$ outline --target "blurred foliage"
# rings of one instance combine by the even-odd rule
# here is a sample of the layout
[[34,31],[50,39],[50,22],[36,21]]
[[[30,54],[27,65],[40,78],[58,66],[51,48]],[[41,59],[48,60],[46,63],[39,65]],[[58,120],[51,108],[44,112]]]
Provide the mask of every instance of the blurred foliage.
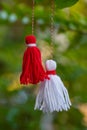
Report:
[[[37,37],[37,42],[42,52],[43,60],[44,64],[46,62],[44,61],[52,56],[47,53],[53,53],[53,59],[58,63],[57,71],[69,91],[72,103],[72,108],[67,112],[55,113],[54,112],[52,116],[53,120],[53,130],[86,130],[87,124],[87,114],[86,112],[81,113],[78,107],[87,102],[87,61],[87,0],[68,0],[70,1],[64,0],[55,0],[55,5],[56,5],[55,9],[54,20],[54,42],[51,46],[50,29],[51,21],[51,15],[50,2],[47,0],[37,0],[35,4],[35,34]],[[0,130],[36,130],[34,129],[42,130],[44,123],[43,118],[43,114],[38,111],[34,111],[35,98],[37,91],[37,87],[31,85],[27,86],[21,86],[19,83],[19,77],[21,70],[21,65],[22,61],[23,53],[25,49],[24,38],[26,34],[31,34],[32,2],[28,0],[1,0],[0,3]],[[49,129],[43,128],[43,129],[47,130]],[[66,9],[65,7],[70,7]],[[59,9],[63,8],[65,9]],[[84,110],[85,111],[85,107]]]

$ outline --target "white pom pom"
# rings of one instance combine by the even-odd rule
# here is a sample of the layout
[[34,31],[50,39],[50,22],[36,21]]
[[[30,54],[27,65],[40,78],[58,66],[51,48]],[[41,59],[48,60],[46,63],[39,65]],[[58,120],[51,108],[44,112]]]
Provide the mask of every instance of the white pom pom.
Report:
[[45,65],[46,67],[46,69],[47,71],[56,70],[56,66],[57,66],[55,61],[51,60],[47,60]]

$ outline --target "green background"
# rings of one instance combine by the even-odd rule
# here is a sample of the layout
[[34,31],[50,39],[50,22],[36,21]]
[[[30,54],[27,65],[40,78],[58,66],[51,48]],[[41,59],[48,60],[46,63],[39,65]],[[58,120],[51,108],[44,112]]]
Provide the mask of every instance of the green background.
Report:
[[58,74],[62,79],[67,89],[68,89],[72,105],[71,109],[67,112],[61,112],[57,113],[55,112],[51,114],[46,114],[46,115],[39,111],[34,111],[35,98],[38,90],[38,85],[36,86],[30,85],[26,86],[20,85],[19,80],[21,70],[23,53],[26,48],[24,38],[26,35],[31,34],[32,14],[32,1],[26,0],[1,0],[0,3],[0,130],[87,130],[87,0],[68,0],[70,1],[64,0],[55,0],[54,19],[54,31],[53,35],[54,39],[53,43],[51,45],[51,35],[50,31],[51,25],[51,0],[36,0],[35,3],[35,28],[34,26],[35,35],[37,38],[37,44],[41,51],[43,63],[44,65],[46,60],[52,58],[56,61],[58,66],[57,71]]

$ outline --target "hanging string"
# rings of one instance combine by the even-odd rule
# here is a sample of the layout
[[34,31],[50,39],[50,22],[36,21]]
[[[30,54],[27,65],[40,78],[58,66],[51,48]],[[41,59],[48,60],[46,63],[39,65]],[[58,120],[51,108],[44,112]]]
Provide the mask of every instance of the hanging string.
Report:
[[34,33],[34,12],[35,0],[32,0],[32,36]]
[[51,0],[51,46],[53,44],[54,38],[54,0]]

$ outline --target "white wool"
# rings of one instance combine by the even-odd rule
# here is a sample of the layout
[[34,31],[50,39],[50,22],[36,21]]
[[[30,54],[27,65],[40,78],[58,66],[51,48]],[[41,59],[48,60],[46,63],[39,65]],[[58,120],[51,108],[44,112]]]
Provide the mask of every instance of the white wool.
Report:
[[37,45],[34,43],[25,44],[29,47],[35,47]]
[[52,70],[56,70],[56,66],[57,66],[55,61],[51,60],[47,60],[46,63],[45,67],[46,65],[46,70],[49,70],[47,71]]
[[[42,82],[41,81],[40,86],[38,94],[36,100],[35,109],[34,107],[35,111],[37,109],[44,111],[42,112],[51,112],[56,111],[58,112],[63,110],[67,111],[69,108],[70,110],[71,102],[69,98],[68,92],[59,76],[55,75],[49,75],[50,80],[46,79]],[[47,60],[46,65],[46,69],[51,71],[52,70],[56,70],[53,68],[56,68],[56,62],[52,60]]]

